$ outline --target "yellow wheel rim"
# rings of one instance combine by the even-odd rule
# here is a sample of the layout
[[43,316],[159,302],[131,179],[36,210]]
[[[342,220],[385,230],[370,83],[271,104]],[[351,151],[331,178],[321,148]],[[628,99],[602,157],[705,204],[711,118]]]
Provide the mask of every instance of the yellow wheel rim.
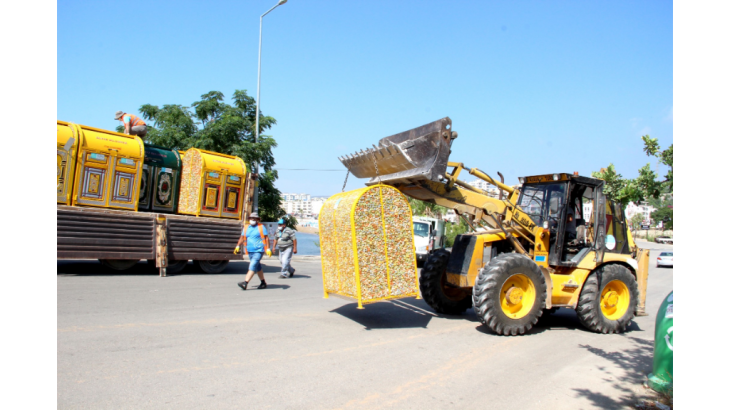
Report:
[[524,317],[530,312],[534,305],[536,297],[536,292],[534,284],[530,278],[522,274],[516,274],[509,277],[502,286],[500,294],[500,301],[502,310],[507,317],[513,319],[519,319]]
[[628,308],[630,300],[630,295],[628,287],[621,280],[614,280],[605,285],[601,295],[600,304],[602,313],[608,320],[616,320],[622,317],[626,312]]

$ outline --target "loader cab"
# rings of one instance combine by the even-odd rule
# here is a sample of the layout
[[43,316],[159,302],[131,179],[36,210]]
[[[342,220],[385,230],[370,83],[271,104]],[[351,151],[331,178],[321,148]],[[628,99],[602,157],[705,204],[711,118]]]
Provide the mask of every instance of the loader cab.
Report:
[[602,260],[604,252],[629,253],[625,222],[621,208],[604,198],[603,189],[604,180],[561,173],[520,178],[522,185],[518,205],[532,220],[536,225],[549,228],[550,234],[550,244],[548,262],[549,266],[575,266],[592,250],[596,250],[598,259]]

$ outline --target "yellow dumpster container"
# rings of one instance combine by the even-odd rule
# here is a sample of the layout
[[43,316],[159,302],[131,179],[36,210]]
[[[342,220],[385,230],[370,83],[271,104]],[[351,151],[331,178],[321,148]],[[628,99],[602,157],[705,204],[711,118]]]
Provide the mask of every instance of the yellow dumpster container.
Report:
[[386,185],[375,185],[331,196],[324,204],[319,215],[319,230],[324,291],[325,297],[334,294],[357,300],[359,309],[364,304],[385,300],[409,297],[418,297],[417,272],[413,228],[410,205],[404,195],[394,188]]
[[246,167],[243,161],[237,157],[194,148],[184,151],[183,162],[183,167],[178,208],[178,213],[201,216],[241,219],[242,209],[242,192],[244,187],[246,172]]
[[144,157],[144,148],[143,141],[137,136],[121,134],[111,131],[80,125],[79,139],[73,193],[73,205],[91,206],[132,210],[137,210],[141,170]]
[[57,203],[61,203],[67,205],[71,205],[77,152],[81,131],[78,125],[58,120],[57,121]]

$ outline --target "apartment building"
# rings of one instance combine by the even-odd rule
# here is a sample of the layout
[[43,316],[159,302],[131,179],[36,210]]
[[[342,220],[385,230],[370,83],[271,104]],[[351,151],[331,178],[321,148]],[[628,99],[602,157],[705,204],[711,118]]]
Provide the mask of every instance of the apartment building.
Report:
[[300,215],[314,215],[319,214],[320,210],[327,198],[325,197],[313,197],[309,194],[303,193],[283,193],[282,196],[283,200],[282,207],[287,214]]

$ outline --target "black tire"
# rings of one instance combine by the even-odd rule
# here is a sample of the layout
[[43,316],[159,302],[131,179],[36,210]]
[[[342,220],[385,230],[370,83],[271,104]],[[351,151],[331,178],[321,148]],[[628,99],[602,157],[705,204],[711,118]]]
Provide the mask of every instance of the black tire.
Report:
[[[634,316],[639,297],[638,285],[635,278],[629,269],[617,264],[608,264],[600,267],[594,272],[589,275],[582,289],[576,310],[580,321],[585,327],[592,331],[606,334],[623,332],[630,323]],[[602,293],[607,284],[616,280],[620,281],[628,288],[629,302],[625,313],[619,318],[612,320],[605,316],[600,306]]]
[[99,259],[100,263],[105,266],[111,269],[118,271],[124,271],[130,269],[136,265],[140,261],[137,259],[130,260],[124,259]]
[[419,280],[421,295],[428,305],[438,313],[454,315],[461,314],[472,306],[472,301],[468,292],[461,288],[446,286],[446,267],[450,256],[450,252],[443,249],[439,249],[432,253],[427,259],[421,272]]
[[[166,274],[175,274],[180,272],[188,265],[188,260],[168,260],[168,265],[166,269]],[[151,268],[156,269],[156,261],[153,259],[148,259],[147,262]]]
[[199,269],[206,273],[211,274],[216,274],[220,273],[225,270],[229,263],[229,260],[216,260],[210,261],[196,260],[195,263]]
[[[496,333],[502,335],[522,335],[533,327],[542,315],[545,308],[545,302],[547,295],[545,279],[539,267],[529,257],[515,253],[504,253],[495,257],[480,271],[475,284],[473,294],[473,301],[476,313],[480,320]],[[508,317],[503,310],[501,304],[501,293],[503,288],[516,274],[521,274],[530,280],[535,290],[535,297],[532,307],[523,317],[517,319]]]

